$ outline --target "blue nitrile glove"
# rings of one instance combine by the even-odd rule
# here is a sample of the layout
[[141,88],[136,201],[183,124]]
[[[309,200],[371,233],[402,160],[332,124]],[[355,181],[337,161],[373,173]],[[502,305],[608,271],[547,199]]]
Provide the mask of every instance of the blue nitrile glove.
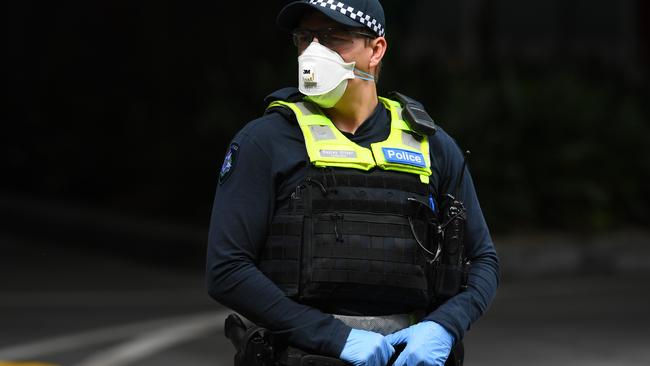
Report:
[[355,366],[385,366],[394,352],[394,349],[384,336],[380,334],[368,331],[356,329],[352,329],[347,339],[339,358]]
[[413,366],[417,365],[430,366],[443,366],[448,358],[454,342],[454,336],[449,333],[444,327],[432,321],[425,321],[389,335],[385,337],[393,346],[406,343],[406,346],[392,366]]

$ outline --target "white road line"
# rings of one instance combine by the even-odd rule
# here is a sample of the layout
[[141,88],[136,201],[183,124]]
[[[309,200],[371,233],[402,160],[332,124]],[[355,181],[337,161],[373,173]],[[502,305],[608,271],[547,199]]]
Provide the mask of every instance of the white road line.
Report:
[[158,328],[165,328],[173,324],[182,324],[188,321],[191,322],[198,318],[206,319],[211,317],[215,319],[221,319],[221,324],[223,324],[223,320],[230,311],[221,311],[219,312],[213,312],[161,319],[106,328],[69,335],[61,336],[55,338],[18,345],[0,349],[0,360],[8,360],[31,359],[38,358],[44,356],[82,348],[107,342],[118,340],[121,338],[129,337],[151,331]]
[[216,314],[202,315],[185,319],[182,323],[155,329],[139,336],[135,339],[95,354],[79,363],[77,366],[122,366],[129,365],[135,362],[158,352],[163,349],[197,338],[222,327],[225,317],[232,311],[226,311]]

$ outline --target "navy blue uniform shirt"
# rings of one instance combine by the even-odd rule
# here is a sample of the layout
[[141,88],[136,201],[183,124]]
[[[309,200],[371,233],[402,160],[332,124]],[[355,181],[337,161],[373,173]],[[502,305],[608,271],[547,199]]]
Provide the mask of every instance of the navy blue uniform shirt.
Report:
[[[208,242],[207,265],[207,284],[209,293],[214,299],[263,327],[288,334],[290,342],[296,346],[315,353],[338,357],[351,329],[331,316],[316,309],[291,300],[256,267],[275,209],[285,201],[305,177],[309,161],[302,133],[295,119],[288,119],[278,113],[271,113],[247,124],[234,138],[226,158],[214,202]],[[498,283],[498,259],[479,204],[470,174],[466,171],[460,190],[460,199],[464,202],[468,214],[465,241],[468,256],[472,263],[467,289],[443,304],[425,318],[439,323],[459,340],[472,323],[484,313],[495,295]],[[463,155],[451,137],[440,128],[430,139],[432,166],[431,186],[439,203],[444,195],[453,191],[461,174]],[[372,115],[353,134],[343,133],[352,141],[363,147],[386,139],[390,132],[390,117],[380,102]]]

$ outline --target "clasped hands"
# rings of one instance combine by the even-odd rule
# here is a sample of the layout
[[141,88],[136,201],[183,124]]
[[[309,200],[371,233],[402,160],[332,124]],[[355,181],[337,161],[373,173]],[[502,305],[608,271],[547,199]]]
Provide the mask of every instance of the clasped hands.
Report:
[[393,364],[395,366],[413,366],[417,365],[434,366],[443,366],[448,357],[454,342],[454,337],[442,326],[432,321],[425,321],[386,336],[365,330],[353,329],[347,339],[340,356],[341,359],[355,366],[386,366],[395,351],[394,346],[405,344],[407,345]]

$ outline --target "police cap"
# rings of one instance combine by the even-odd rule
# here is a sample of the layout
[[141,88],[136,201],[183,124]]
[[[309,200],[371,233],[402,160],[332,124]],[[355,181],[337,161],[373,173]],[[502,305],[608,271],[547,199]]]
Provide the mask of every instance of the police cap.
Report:
[[310,9],[316,9],[331,19],[341,24],[353,27],[366,27],[378,36],[385,36],[385,18],[383,9],[378,0],[302,0],[292,2],[286,5],[280,12],[277,18],[277,22],[280,27],[286,30],[292,30],[296,28],[305,12]]

